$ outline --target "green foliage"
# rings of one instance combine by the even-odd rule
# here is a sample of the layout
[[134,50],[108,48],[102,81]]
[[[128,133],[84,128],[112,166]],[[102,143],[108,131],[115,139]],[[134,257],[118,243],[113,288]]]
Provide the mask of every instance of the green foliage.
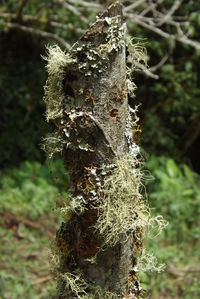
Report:
[[[52,32],[54,34],[58,34],[67,41],[71,40],[75,42],[80,36],[80,30],[74,30],[74,26],[77,28],[81,27],[85,28],[85,25],[81,18],[75,14],[70,10],[66,9],[62,2],[63,1],[54,1],[53,3],[49,3],[45,0],[39,0],[41,1],[33,0],[25,1],[11,0],[1,2],[0,13],[8,13],[10,17],[1,16],[1,23],[0,30],[6,32],[10,29],[7,25],[7,22],[11,20],[16,23],[22,24],[26,27],[29,27],[33,29],[38,29],[42,31]],[[87,10],[85,10],[84,14],[86,17],[91,16],[87,12]],[[55,25],[60,22],[62,26],[57,26]],[[50,37],[50,42],[53,38]]]
[[[134,33],[136,36],[145,37],[148,42],[146,44],[147,51],[150,58],[149,65],[151,67],[157,64],[165,56],[169,55],[166,63],[159,68],[156,72],[159,76],[159,80],[155,80],[147,77],[144,81],[144,75],[137,76],[135,82],[139,87],[136,91],[136,102],[142,103],[141,114],[141,118],[143,133],[143,137],[142,142],[145,149],[156,154],[171,155],[173,158],[179,156],[181,161],[187,155],[195,165],[194,160],[197,159],[197,152],[193,158],[188,151],[190,147],[195,147],[196,138],[192,139],[192,136],[198,136],[198,128],[193,124],[199,119],[200,103],[199,98],[200,94],[199,81],[199,52],[167,40],[158,38],[146,31],[134,27]],[[195,168],[198,170],[199,165]],[[190,144],[188,148],[186,144]]]
[[44,154],[40,149],[41,138],[45,135],[48,127],[43,117],[44,109],[42,100],[43,86],[45,78],[44,67],[40,57],[41,49],[38,45],[37,41],[26,35],[21,35],[14,33],[0,34],[1,43],[0,44],[0,104],[0,118],[1,116],[0,129],[1,136],[0,143],[1,150],[0,161],[1,167],[7,167],[13,165],[17,165],[22,161],[26,159],[31,160],[44,160]]
[[153,298],[166,294],[171,298],[180,298],[180,293],[182,298],[199,298],[200,290],[200,286],[198,276],[198,269],[199,251],[200,241],[199,243],[200,229],[199,223],[200,215],[200,191],[199,187],[200,183],[199,176],[194,172],[185,164],[178,165],[173,159],[162,156],[158,157],[152,156],[147,164],[155,179],[154,183],[150,182],[148,188],[151,206],[156,213],[160,213],[168,220],[169,224],[160,237],[158,243],[154,240],[150,240],[149,245],[152,251],[154,251],[157,257],[166,264],[166,271],[159,276],[155,277],[154,275],[144,276],[143,278],[153,291]]
[[53,214],[52,209],[54,206],[54,199],[59,194],[64,195],[64,190],[66,191],[69,184],[69,180],[65,173],[62,162],[59,159],[48,164],[43,165],[37,162],[33,162],[27,161],[21,164],[20,167],[2,171],[0,174],[0,208],[1,212],[0,223],[0,233],[1,241],[0,252],[1,260],[0,283],[0,298],[19,299],[17,298],[32,299],[44,299],[52,297],[56,287],[50,269],[48,259],[48,252],[50,244],[49,236],[52,239],[55,233],[58,221]]
[[173,159],[162,157],[158,157],[152,156],[148,163],[148,165],[155,179],[153,190],[151,191],[150,198],[153,207],[155,205],[157,211],[162,212],[170,223],[166,233],[168,239],[177,241],[181,243],[182,242],[193,240],[193,241],[198,240],[200,229],[198,229],[198,223],[200,216],[200,203],[199,176],[194,172],[185,164],[178,166]]
[[[40,215],[44,215],[50,214],[56,197],[65,190],[66,191],[69,185],[69,179],[66,174],[61,161],[57,160],[48,165],[42,165],[38,162],[31,162],[27,161],[21,164],[19,168],[12,169],[6,172],[0,174],[1,187],[0,194],[0,201],[1,211],[6,212],[11,212],[23,216],[28,216],[35,219]],[[56,177],[59,176],[59,180],[56,182]]]

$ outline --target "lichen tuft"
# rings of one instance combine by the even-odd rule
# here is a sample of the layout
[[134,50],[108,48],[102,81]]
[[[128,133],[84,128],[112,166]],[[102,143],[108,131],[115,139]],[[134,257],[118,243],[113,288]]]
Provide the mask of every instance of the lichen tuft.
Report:
[[65,68],[70,64],[74,62],[70,55],[61,50],[57,45],[52,47],[48,47],[48,53],[47,57],[42,58],[48,62],[46,66],[48,73],[48,78],[46,84],[44,88],[45,92],[44,100],[46,104],[46,117],[47,121],[54,120],[58,118],[62,118],[63,112],[63,103],[65,96],[64,97],[63,84],[64,76],[65,72]]
[[143,185],[142,182],[143,175],[140,169],[142,162],[137,157],[130,154],[128,154],[123,157],[115,160],[115,167],[111,175],[106,177],[104,181],[103,191],[103,197],[99,207],[99,217],[96,226],[97,230],[104,241],[102,245],[110,247],[122,241],[122,236],[125,241],[137,231],[147,232],[152,228],[157,229],[158,234],[164,226],[165,228],[165,222],[162,217],[163,216],[152,217],[148,205],[142,196],[141,191]]

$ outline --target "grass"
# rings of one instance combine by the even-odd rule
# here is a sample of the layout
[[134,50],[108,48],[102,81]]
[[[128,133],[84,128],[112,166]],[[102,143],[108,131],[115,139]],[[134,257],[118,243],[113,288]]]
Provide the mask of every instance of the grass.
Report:
[[157,240],[149,239],[147,245],[158,258],[158,260],[166,264],[166,268],[164,272],[158,275],[151,273],[143,275],[143,282],[146,284],[147,288],[152,290],[150,298],[157,299],[169,299],[174,298],[195,299],[200,298],[200,258],[200,191],[200,176],[194,172],[186,164],[180,165],[176,164],[172,159],[164,157],[156,157],[152,156],[148,163],[149,170],[155,178],[154,182],[150,182],[148,189],[150,204],[154,209],[154,213],[160,213],[168,220],[169,224]]
[[[1,183],[0,200],[0,236],[1,240],[0,255],[0,299],[17,299],[21,298],[26,299],[45,299],[50,298],[56,287],[53,275],[51,274],[48,258],[48,253],[51,241],[55,235],[59,220],[55,218],[53,210],[55,197],[60,193],[64,194],[63,190],[67,190],[69,182],[68,178],[64,173],[61,161],[56,161],[49,165],[48,164],[42,165],[37,162],[30,162],[26,161],[18,168],[12,169],[5,171],[0,174]],[[59,183],[57,180],[57,174],[59,174]]]

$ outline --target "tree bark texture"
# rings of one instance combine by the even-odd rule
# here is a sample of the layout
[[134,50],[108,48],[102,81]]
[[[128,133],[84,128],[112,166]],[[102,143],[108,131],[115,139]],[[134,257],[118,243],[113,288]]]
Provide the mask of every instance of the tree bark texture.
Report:
[[[62,152],[65,167],[70,176],[71,181],[70,200],[76,199],[76,203],[67,221],[64,221],[57,232],[54,244],[54,252],[57,257],[56,271],[58,279],[58,289],[57,298],[139,298],[139,287],[136,275],[133,270],[137,249],[140,245],[131,234],[125,241],[125,236],[120,235],[119,241],[112,246],[104,246],[104,239],[96,227],[100,212],[98,208],[103,198],[104,179],[112,173],[113,161],[120,158],[129,153],[134,144],[130,135],[128,122],[130,117],[129,113],[126,78],[126,26],[123,20],[121,4],[117,2],[110,7],[103,13],[75,45],[71,49],[69,55],[70,63],[65,65],[62,79],[63,99],[61,103],[62,113],[53,119],[58,132],[64,141],[64,146]],[[134,279],[135,289],[130,291],[130,275]]]

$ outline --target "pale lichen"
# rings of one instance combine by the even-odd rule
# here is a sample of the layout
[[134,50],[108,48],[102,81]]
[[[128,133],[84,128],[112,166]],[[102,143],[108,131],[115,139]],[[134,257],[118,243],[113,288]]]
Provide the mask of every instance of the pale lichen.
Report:
[[134,106],[136,107],[134,109],[129,106],[128,107],[128,114],[126,122],[126,127],[125,134],[127,141],[129,149],[129,153],[133,156],[137,158],[140,153],[140,149],[138,145],[134,142],[133,137],[133,128],[136,127],[139,120],[139,119],[137,116],[138,106]]
[[48,79],[44,88],[45,92],[44,100],[46,104],[46,115],[47,121],[54,120],[58,118],[62,118],[63,114],[63,102],[65,98],[63,87],[63,83],[65,71],[66,66],[70,64],[75,63],[71,56],[63,51],[57,46],[52,47],[48,47],[48,53],[47,57],[43,57],[47,62]]
[[125,242],[132,235],[138,231],[147,232],[152,228],[157,229],[157,233],[160,232],[163,227],[165,227],[165,223],[162,216],[156,217],[152,217],[148,205],[142,196],[141,192],[143,175],[140,169],[141,165],[141,161],[137,157],[130,154],[128,154],[123,157],[115,160],[114,163],[115,167],[110,175],[105,177],[104,182],[103,191],[102,189],[103,197],[99,206],[99,217],[95,226],[100,235],[103,240],[103,246],[111,247],[121,241],[123,236]]
[[147,252],[144,248],[141,255],[137,260],[137,271],[142,272],[155,272],[159,273],[164,271],[165,267],[165,264],[159,264],[159,263],[156,257],[152,253],[148,252]]
[[[69,272],[65,272],[64,274],[58,274],[58,290],[60,284],[61,286],[60,290],[61,294],[60,295],[64,294],[64,298],[68,298],[66,296],[72,296],[70,298],[85,299],[103,299],[101,298],[108,299],[118,299],[119,297],[118,295],[112,292],[106,291],[103,290],[100,286],[92,284],[87,282],[80,273],[73,274]],[[64,285],[64,291],[62,285]]]
[[48,158],[48,159],[52,159],[56,154],[61,153],[62,153],[63,148],[66,143],[66,141],[62,138],[58,132],[53,132],[55,133],[49,134],[44,138],[43,137],[42,149],[45,151]]
[[75,197],[68,195],[62,202],[62,206],[58,209],[64,221],[70,220],[73,214],[79,215],[83,214],[85,210],[84,203],[85,203],[84,198],[82,195],[79,195]]
[[134,72],[142,70],[143,71],[147,69],[147,62],[148,58],[147,54],[146,49],[143,44],[140,41],[136,42],[134,41],[136,40],[127,35],[126,39],[127,55],[128,53],[127,60],[128,64],[127,65],[127,77],[126,81],[127,91],[130,97],[134,97],[134,93],[136,88],[136,86],[132,79],[132,76]]

